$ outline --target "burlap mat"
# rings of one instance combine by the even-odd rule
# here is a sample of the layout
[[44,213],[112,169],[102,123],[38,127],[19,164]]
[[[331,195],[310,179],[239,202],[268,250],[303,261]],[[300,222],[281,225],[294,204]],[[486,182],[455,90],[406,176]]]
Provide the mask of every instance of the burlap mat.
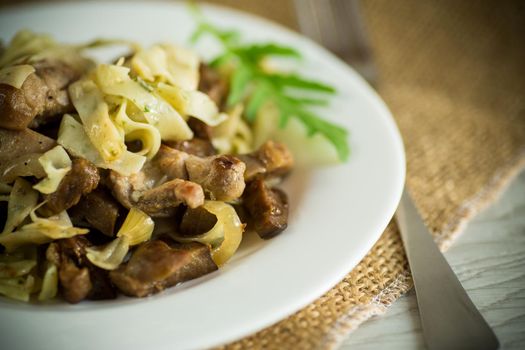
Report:
[[[441,1],[437,2],[372,0],[362,3],[381,79],[378,89],[395,116],[405,142],[408,166],[407,182],[419,208],[442,248],[446,249],[469,219],[497,196],[508,182],[525,164],[525,5],[518,1]],[[395,224],[391,223],[378,242],[354,270],[322,297],[288,318],[251,336],[224,347],[230,349],[321,349],[335,347],[347,333],[372,316],[383,313],[390,304],[411,288],[412,284],[401,241]],[[292,28],[297,28],[290,3],[279,1],[280,8],[270,7],[266,1],[216,1],[267,16]]]
[[[369,0],[362,2],[362,8],[368,27],[381,79],[378,89],[394,114],[404,139],[408,165],[407,182],[421,212],[443,250],[448,247],[468,220],[494,199],[525,164],[525,3],[520,1],[465,1],[445,0],[430,2],[415,0]],[[389,305],[413,286],[397,227],[392,222],[369,253],[341,282],[316,301],[284,320],[255,334],[223,347],[227,349],[322,349],[336,347],[348,333],[370,317],[383,313]],[[259,14],[292,28],[297,29],[292,2],[283,0],[208,0]],[[0,0],[1,4],[13,1]]]

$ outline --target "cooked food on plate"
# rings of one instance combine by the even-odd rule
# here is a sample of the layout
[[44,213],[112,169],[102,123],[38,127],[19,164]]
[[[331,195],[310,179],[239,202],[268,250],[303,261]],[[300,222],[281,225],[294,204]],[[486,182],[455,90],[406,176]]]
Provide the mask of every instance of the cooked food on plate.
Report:
[[[348,157],[347,134],[345,130],[319,117],[311,107],[327,103],[326,96],[334,92],[330,86],[289,72],[278,71],[272,61],[273,57],[298,58],[299,54],[293,49],[275,44],[242,44],[237,33],[219,29],[199,17],[199,24],[192,40],[196,43],[204,34],[216,38],[224,51],[211,62],[203,62],[195,50],[168,43],[145,46],[121,40],[99,40],[84,44],[63,44],[44,34],[20,30],[0,52],[0,245],[0,295],[17,300],[40,302],[58,298],[74,304],[84,300],[112,299],[121,294],[134,297],[149,296],[185,281],[213,272],[228,262],[239,247],[244,234],[257,234],[265,240],[284,232],[288,224],[288,195],[278,187],[298,162],[316,153],[329,160],[343,161]],[[110,45],[125,45],[129,53],[108,63],[95,62],[90,56],[91,50]]]

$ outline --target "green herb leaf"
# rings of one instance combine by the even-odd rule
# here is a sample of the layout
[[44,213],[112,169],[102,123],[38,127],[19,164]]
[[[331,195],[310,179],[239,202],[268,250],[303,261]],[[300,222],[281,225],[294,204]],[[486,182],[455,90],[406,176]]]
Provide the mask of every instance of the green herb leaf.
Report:
[[256,118],[257,112],[264,102],[268,100],[270,93],[266,85],[259,85],[255,90],[250,98],[245,111],[247,121],[253,122]]
[[272,74],[271,77],[272,81],[279,86],[283,87],[287,87],[296,88],[315,91],[324,93],[328,93],[332,94],[336,92],[334,88],[318,81],[303,78],[297,75],[293,74],[286,75],[282,74]]
[[243,56],[247,59],[253,62],[258,62],[267,56],[280,56],[294,58],[302,58],[299,52],[292,48],[272,43],[267,44],[256,44],[242,47],[234,49],[234,52],[239,55]]
[[314,114],[304,111],[300,111],[297,116],[304,123],[307,128],[309,135],[313,135],[319,133],[326,137],[335,147],[341,160],[346,161],[350,153],[350,150],[348,144],[348,131],[340,126],[335,125],[320,118]]
[[236,57],[229,52],[227,52],[218,56],[208,63],[212,68],[216,68],[226,63],[230,60],[235,58]]
[[324,106],[328,105],[328,101],[326,99],[310,98],[300,98],[296,97],[288,96],[288,100],[292,103],[296,104],[297,105],[311,105]]
[[[224,52],[211,61],[210,66],[219,67],[226,64],[234,66],[234,68],[230,83],[230,89],[227,104],[231,106],[244,101],[246,105],[244,116],[248,122],[253,122],[257,115],[258,110],[268,101],[274,102],[279,111],[279,127],[283,129],[291,118],[296,118],[305,125],[308,135],[320,134],[327,138],[334,146],[341,160],[346,161],[349,155],[348,132],[343,128],[324,120],[309,110],[310,106],[315,105],[319,106],[328,104],[327,98],[318,98],[318,94],[333,94],[337,91],[333,87],[318,81],[302,77],[296,74],[269,73],[261,64],[266,58],[277,56],[297,59],[302,56],[293,48],[273,43],[240,45],[238,32],[222,30],[198,18],[200,23],[192,36],[193,42],[199,39],[205,34],[209,34],[223,44]],[[313,97],[303,95],[306,94],[317,94]]]
[[227,103],[230,106],[234,105],[242,100],[246,92],[246,87],[249,81],[252,77],[252,71],[244,66],[240,66],[233,74],[231,80],[230,88],[230,92],[228,96]]

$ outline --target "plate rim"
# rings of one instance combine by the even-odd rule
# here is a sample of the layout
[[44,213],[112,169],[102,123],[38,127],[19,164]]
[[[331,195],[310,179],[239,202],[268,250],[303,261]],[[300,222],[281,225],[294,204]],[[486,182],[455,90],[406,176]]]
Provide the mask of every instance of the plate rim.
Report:
[[[265,18],[233,8],[216,4],[202,3],[200,6],[207,11],[228,12],[235,16],[250,18],[264,27],[271,27],[275,30],[284,32],[295,40],[304,41],[331,60],[330,64],[337,64],[340,69],[344,69],[360,82],[361,87],[366,91],[367,98],[381,111],[383,121],[387,122],[389,131],[395,142],[400,162],[399,173],[396,175],[399,179],[400,184],[394,193],[391,205],[393,215],[401,197],[406,175],[406,157],[401,134],[389,109],[377,92],[349,66],[326,49],[308,38],[282,25]],[[380,237],[390,219],[388,219],[377,232],[374,237],[369,237],[367,247],[352,259],[351,267],[346,272],[337,274],[338,278],[333,278],[329,286],[318,288],[317,292],[313,293],[287,308],[287,310],[281,312],[278,317],[269,317],[258,322],[256,326],[246,328],[241,331],[233,332],[227,337],[223,337],[220,342],[211,339],[206,343],[198,344],[199,347],[213,346],[227,343],[258,331],[287,317],[315,300],[334,286],[359,263]],[[146,4],[141,2],[114,1],[96,2],[74,2],[52,1],[44,3],[33,3],[9,4],[0,8],[9,11],[20,11],[24,9],[59,7],[76,7],[80,5],[99,6],[124,6],[132,5],[142,6]],[[181,7],[185,5],[174,1],[148,1],[147,5],[154,7],[165,6]],[[13,306],[17,311],[30,312],[35,311],[20,308],[18,304]],[[6,307],[10,309],[12,305],[0,304],[0,309]],[[59,310],[45,310],[54,313],[63,311]],[[317,295],[312,298],[312,294]],[[150,301],[142,301],[145,303]]]

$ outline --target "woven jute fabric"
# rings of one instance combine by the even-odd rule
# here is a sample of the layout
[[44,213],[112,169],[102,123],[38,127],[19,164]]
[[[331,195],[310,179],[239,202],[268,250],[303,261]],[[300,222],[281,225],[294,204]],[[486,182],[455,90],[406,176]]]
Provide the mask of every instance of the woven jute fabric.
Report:
[[[446,249],[471,217],[495,199],[509,181],[525,164],[525,4],[520,1],[468,1],[370,0],[361,3],[381,80],[377,89],[392,111],[404,138],[407,156],[407,184],[424,218],[442,249]],[[395,223],[391,223],[376,244],[360,263],[340,282],[319,299],[291,316],[264,330],[223,347],[227,349],[318,349],[333,348],[353,329],[372,316],[383,313],[390,304],[411,288],[412,283],[401,240]],[[290,3],[279,1],[280,11],[263,1],[233,1],[219,0],[214,2],[231,5],[269,17],[293,29],[297,27]]]
[[[471,217],[493,201],[509,182],[525,165],[525,2],[519,0],[493,1],[474,1],[366,0],[361,2],[361,8],[369,33],[380,78],[377,89],[393,113],[404,139],[407,158],[407,184],[424,219],[442,249],[447,249]],[[389,305],[412,287],[408,265],[396,225],[392,222],[366,256],[343,280],[314,302],[287,318],[257,333],[222,347],[222,349],[327,349],[336,347],[347,334],[372,316],[384,313]],[[206,0],[259,14],[294,29],[298,28],[292,1],[282,0]],[[12,0],[0,0],[0,3],[12,3]]]

